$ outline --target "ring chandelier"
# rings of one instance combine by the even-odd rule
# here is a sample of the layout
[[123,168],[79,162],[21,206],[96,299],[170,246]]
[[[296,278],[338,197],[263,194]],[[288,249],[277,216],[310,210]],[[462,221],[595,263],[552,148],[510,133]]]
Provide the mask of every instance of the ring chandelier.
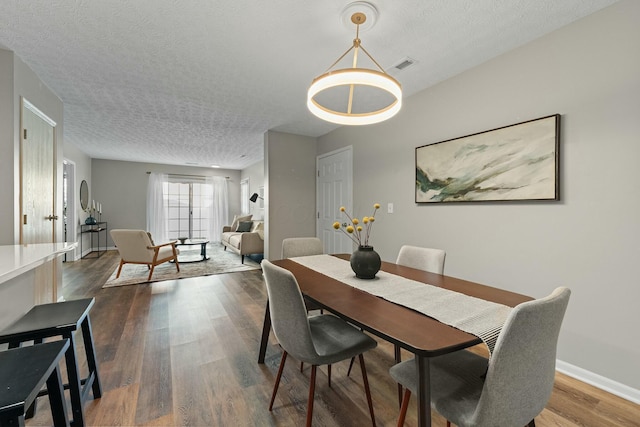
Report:
[[[382,122],[394,116],[400,110],[402,103],[402,89],[400,83],[385,72],[382,68],[365,49],[362,45],[359,36],[360,25],[366,21],[365,13],[357,12],[352,15],[351,20],[356,26],[356,37],[353,41],[353,45],[330,66],[327,72],[315,78],[309,88],[307,96],[307,107],[316,116],[326,121],[343,125],[367,125]],[[377,110],[359,113],[352,113],[354,90],[358,86],[368,86],[388,92],[394,99],[389,105]],[[349,93],[347,101],[346,112],[334,110],[320,104],[315,98],[320,92],[339,86],[349,86]],[[358,68],[357,63],[360,49],[366,54],[379,70],[364,68]],[[351,68],[332,70],[340,60],[353,50],[354,54]]]

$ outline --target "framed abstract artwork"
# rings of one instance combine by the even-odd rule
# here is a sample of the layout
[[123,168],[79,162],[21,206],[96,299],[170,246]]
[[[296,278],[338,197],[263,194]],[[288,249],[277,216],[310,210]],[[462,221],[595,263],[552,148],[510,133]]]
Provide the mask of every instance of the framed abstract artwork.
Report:
[[544,200],[559,200],[559,150],[560,114],[549,116],[416,148],[415,157],[416,178],[415,185],[415,203],[498,201]]

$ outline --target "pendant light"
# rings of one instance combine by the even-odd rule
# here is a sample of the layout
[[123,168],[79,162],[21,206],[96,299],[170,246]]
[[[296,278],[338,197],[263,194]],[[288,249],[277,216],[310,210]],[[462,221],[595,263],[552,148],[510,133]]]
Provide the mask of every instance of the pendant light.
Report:
[[[316,116],[326,121],[343,125],[367,125],[384,121],[394,116],[400,110],[402,103],[402,91],[400,83],[385,72],[382,68],[364,48],[359,37],[360,25],[366,21],[366,15],[361,12],[356,12],[351,17],[351,22],[356,25],[356,36],[351,47],[334,62],[325,73],[315,78],[308,90],[307,99],[307,107]],[[381,90],[393,96],[393,101],[382,108],[376,110],[360,112],[353,111],[355,89],[364,86],[377,90]],[[323,105],[316,99],[316,95],[324,91],[341,86],[348,86],[348,96],[345,102],[345,111],[338,111]],[[360,50],[376,65],[378,69],[358,68],[358,57]],[[352,68],[348,68],[333,70],[337,63],[342,59],[353,50]]]

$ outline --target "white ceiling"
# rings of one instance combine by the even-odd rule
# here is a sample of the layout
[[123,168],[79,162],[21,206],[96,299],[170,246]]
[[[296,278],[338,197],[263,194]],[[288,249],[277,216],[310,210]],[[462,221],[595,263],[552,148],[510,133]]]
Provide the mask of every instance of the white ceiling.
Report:
[[[323,72],[351,45],[356,28],[342,24],[341,13],[352,0],[46,0],[3,0],[0,9],[0,46],[15,52],[64,102],[64,138],[92,158],[175,164],[219,165],[230,169],[241,169],[262,159],[263,134],[269,129],[311,136],[321,136],[336,127],[312,116],[306,109],[306,91],[312,79]],[[609,5],[617,0],[371,0],[379,12],[375,26],[360,35],[363,45],[386,70],[409,56],[417,65],[392,74],[402,83],[406,97]]]

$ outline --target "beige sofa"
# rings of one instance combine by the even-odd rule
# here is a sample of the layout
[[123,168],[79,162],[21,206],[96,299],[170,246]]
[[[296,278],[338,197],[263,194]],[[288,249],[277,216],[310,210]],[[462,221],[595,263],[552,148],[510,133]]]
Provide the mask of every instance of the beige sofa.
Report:
[[[231,226],[224,226],[221,238],[221,242],[225,250],[228,248],[241,256],[241,263],[244,263],[244,259],[245,255],[256,254],[264,254],[264,226],[263,221],[251,221],[251,216],[246,217],[235,218]],[[252,222],[248,231],[244,231],[240,225],[247,227],[247,222]]]

